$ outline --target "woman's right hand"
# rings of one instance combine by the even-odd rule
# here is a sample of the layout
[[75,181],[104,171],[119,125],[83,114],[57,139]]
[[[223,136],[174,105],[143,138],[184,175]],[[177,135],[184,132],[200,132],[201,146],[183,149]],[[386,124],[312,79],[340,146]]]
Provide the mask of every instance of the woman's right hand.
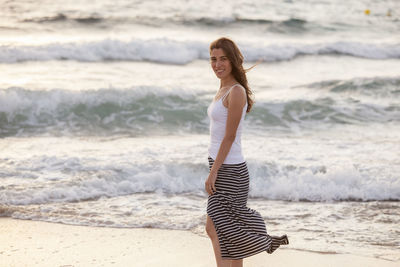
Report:
[[205,189],[209,195],[211,195],[215,192],[216,192],[215,182],[217,177],[217,173],[215,172],[210,172],[208,177],[206,181],[205,182]]

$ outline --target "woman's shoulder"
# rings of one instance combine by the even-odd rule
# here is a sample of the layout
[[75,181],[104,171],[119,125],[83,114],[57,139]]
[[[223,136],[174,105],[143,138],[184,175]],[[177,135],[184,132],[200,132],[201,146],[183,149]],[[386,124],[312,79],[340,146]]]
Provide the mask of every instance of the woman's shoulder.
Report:
[[230,94],[234,95],[235,96],[246,96],[246,91],[244,87],[239,83],[238,83],[234,85],[233,85],[230,90]]
[[229,99],[235,102],[240,101],[237,103],[240,103],[244,105],[247,103],[247,95],[244,87],[240,84],[235,84],[230,90],[229,94],[228,92],[229,98]]

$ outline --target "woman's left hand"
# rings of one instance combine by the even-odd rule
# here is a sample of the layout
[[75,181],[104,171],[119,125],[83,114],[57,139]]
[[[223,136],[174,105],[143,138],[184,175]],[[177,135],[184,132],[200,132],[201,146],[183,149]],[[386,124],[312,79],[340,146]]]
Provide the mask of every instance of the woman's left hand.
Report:
[[211,195],[215,192],[216,192],[215,182],[217,177],[217,173],[211,172],[210,172],[208,177],[206,181],[205,182],[205,189],[209,195]]

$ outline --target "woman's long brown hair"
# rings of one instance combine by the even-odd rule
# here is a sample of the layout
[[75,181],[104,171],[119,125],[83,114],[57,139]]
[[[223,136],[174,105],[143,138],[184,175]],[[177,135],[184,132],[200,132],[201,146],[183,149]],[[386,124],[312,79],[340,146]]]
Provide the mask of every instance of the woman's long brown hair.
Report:
[[246,76],[246,72],[253,68],[253,66],[247,70],[243,68],[243,62],[244,58],[242,54],[236,44],[231,40],[225,37],[223,37],[213,41],[210,45],[210,54],[213,49],[222,49],[225,53],[231,64],[232,68],[232,74],[237,81],[245,88],[247,97],[247,101],[248,105],[247,108],[246,113],[250,112],[251,109],[254,103],[253,97],[253,93],[250,89],[248,85],[247,77]]

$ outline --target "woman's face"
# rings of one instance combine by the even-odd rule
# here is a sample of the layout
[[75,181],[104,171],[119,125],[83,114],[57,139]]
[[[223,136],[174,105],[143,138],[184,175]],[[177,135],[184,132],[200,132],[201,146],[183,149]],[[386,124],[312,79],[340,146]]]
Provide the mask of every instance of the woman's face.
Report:
[[225,53],[221,48],[216,48],[211,50],[210,57],[212,69],[213,69],[216,75],[219,79],[223,79],[231,75],[232,68],[231,63]]

